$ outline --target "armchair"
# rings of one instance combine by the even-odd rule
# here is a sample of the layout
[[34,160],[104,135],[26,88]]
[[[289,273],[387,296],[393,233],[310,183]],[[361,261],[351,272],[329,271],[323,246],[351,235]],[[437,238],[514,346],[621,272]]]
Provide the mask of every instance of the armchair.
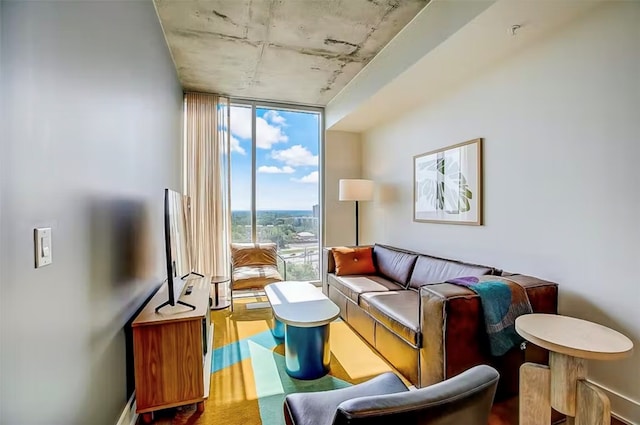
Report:
[[231,308],[233,311],[233,290],[258,289],[262,290],[267,284],[279,281],[286,280],[286,263],[285,263],[283,275],[278,271],[278,259],[284,260],[277,252],[277,247],[275,243],[231,243],[231,277],[230,286]]
[[395,423],[401,424],[428,425],[462,424],[467,425],[487,425],[499,377],[498,371],[489,366],[481,365],[472,368],[454,377],[436,384],[416,390],[410,391],[396,375],[389,372],[363,383],[346,388],[322,392],[289,394],[285,399],[283,410],[286,424],[291,425],[373,425]]

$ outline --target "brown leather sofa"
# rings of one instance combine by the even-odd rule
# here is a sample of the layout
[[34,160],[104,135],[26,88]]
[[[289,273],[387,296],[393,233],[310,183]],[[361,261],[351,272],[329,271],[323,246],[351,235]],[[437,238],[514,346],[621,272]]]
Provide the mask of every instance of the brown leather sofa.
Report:
[[506,276],[525,288],[534,312],[543,313],[557,313],[557,284],[528,276],[503,272],[495,268],[439,258],[388,246],[377,244],[373,246],[373,257],[377,275],[336,276],[333,255],[329,247],[323,250],[323,291],[339,306],[342,318],[366,341],[410,381],[420,388],[448,379],[476,365],[487,364],[496,368],[501,374],[498,396],[514,395],[518,390],[518,368],[525,360],[546,363],[548,352],[529,343],[526,349],[517,346],[501,357],[491,357],[479,298],[476,293],[464,287],[442,282],[453,278],[467,276],[493,275]]

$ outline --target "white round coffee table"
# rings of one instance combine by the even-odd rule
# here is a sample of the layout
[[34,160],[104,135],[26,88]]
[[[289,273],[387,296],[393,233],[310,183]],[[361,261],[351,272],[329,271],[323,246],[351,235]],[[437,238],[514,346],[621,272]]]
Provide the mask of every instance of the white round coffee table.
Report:
[[298,379],[316,379],[328,373],[330,358],[329,335],[329,323],[337,319],[340,313],[339,308],[316,287],[307,282],[291,281],[271,283],[265,287],[265,292],[273,310],[275,322],[273,333],[276,338],[285,338],[285,357],[287,374]]
[[592,425],[603,424],[611,419],[609,401],[605,394],[596,387],[586,381],[587,369],[586,359],[601,360],[615,360],[630,356],[634,346],[631,340],[619,332],[595,323],[571,317],[549,314],[530,314],[517,317],[515,324],[516,331],[527,340],[550,351],[549,367],[526,362],[520,368],[520,425],[538,425],[543,423],[550,424],[551,407],[567,416],[567,423],[575,423]]

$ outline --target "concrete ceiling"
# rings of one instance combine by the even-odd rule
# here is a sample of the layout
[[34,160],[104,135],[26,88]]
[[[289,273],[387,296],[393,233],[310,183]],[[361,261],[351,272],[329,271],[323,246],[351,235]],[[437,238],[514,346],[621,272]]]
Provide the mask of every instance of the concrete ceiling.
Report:
[[430,0],[210,0],[196,1],[174,0],[154,0],[158,14],[184,90],[218,93],[232,96],[313,105],[326,105]]

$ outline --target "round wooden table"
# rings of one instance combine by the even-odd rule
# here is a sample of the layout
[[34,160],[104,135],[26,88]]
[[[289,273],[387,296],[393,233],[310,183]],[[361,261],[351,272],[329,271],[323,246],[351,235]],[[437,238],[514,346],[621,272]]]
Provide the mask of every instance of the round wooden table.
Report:
[[601,360],[615,360],[630,356],[633,349],[633,342],[621,333],[593,322],[565,316],[548,314],[531,314],[518,317],[515,323],[516,331],[527,340],[550,351],[549,366],[526,363],[520,367],[520,425],[538,425],[550,423],[551,407],[567,416],[567,424],[592,425],[610,423],[610,406],[608,398],[601,390],[586,381],[587,369],[586,359]]

